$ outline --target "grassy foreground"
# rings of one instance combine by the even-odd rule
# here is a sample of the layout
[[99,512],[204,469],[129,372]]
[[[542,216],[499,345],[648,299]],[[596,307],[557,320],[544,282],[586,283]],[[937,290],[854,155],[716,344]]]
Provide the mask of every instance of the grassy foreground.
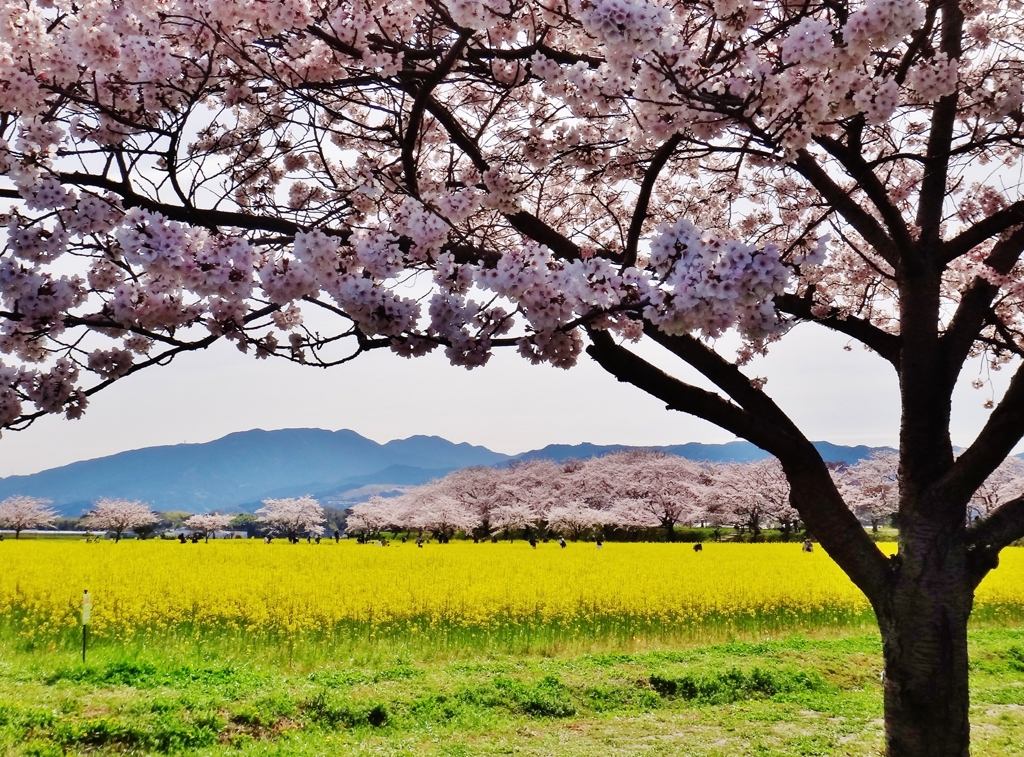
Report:
[[[278,662],[198,648],[187,654],[138,646],[130,652],[113,646],[100,648],[84,666],[69,653],[19,652],[0,646],[0,754],[10,757],[125,754],[254,755],[475,755],[512,754],[581,757],[621,755],[877,755],[883,744],[879,641],[875,634],[825,639],[794,636],[772,642],[740,642],[678,650],[538,656],[481,655],[438,657],[426,663],[382,655],[364,661]],[[1024,630],[985,628],[971,632],[974,755],[1024,755]]]

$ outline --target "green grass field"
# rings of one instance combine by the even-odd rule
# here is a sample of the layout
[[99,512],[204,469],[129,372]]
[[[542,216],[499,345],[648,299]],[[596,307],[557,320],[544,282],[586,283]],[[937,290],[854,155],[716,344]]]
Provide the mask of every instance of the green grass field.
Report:
[[[244,657],[215,646],[168,653],[144,643],[129,650],[104,645],[83,665],[71,651],[15,653],[10,645],[0,647],[0,753],[7,757],[54,757],[66,755],[271,755],[313,757],[324,755],[558,755],[564,757],[605,757],[615,755],[878,755],[883,745],[880,646],[877,634],[830,638],[789,637],[781,640],[620,653],[491,656],[440,654],[425,662],[379,650],[371,659],[316,659],[316,650],[305,650],[300,662]],[[982,628],[971,632],[974,755],[1024,755],[1024,630]]]

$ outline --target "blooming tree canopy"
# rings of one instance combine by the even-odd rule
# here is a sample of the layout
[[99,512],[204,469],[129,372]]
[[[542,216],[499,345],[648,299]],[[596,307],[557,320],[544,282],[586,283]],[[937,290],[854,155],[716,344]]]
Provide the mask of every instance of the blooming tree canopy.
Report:
[[459,502],[475,516],[476,522],[469,530],[480,536],[488,536],[495,527],[496,512],[508,498],[508,493],[499,486],[500,477],[491,468],[473,466],[453,472],[442,479],[441,484],[446,494]]
[[15,495],[0,502],[0,524],[14,531],[17,540],[22,530],[32,528],[46,528],[52,526],[57,516],[56,512],[49,508],[50,500],[20,495]]
[[574,541],[578,540],[587,530],[606,522],[606,517],[603,511],[589,506],[585,503],[577,500],[573,500],[551,508],[547,514],[548,528],[554,533],[569,537]]
[[[890,755],[964,755],[969,743],[966,629],[973,593],[1003,547],[1024,535],[1024,500],[1017,497],[969,527],[965,517],[972,495],[1024,435],[1024,374],[1016,375],[976,439],[955,458],[949,432],[952,392],[966,360],[983,357],[997,368],[1024,354],[1021,164],[1024,15],[1017,0],[481,0],[25,0],[0,6],[0,194],[11,199],[0,278],[0,426],[20,428],[45,412],[79,417],[92,393],[129,374],[225,338],[253,354],[329,366],[381,347],[409,357],[442,348],[452,362],[473,368],[505,344],[532,361],[570,367],[584,351],[621,381],[760,445],[780,460],[802,519],[871,602],[880,623],[886,660],[886,740]],[[892,561],[864,533],[810,442],[744,366],[797,322],[810,322],[863,343],[892,368],[900,387],[900,551]],[[695,386],[648,362],[630,345],[650,340],[703,376],[712,390]]]
[[898,472],[898,455],[893,452],[884,451],[874,453],[869,457],[841,471],[839,475],[840,489],[846,501],[856,514],[871,523],[872,529],[876,531],[879,524],[897,512],[899,505]]
[[627,526],[659,526],[664,529],[668,540],[674,540],[675,525],[692,521],[699,510],[704,488],[709,479],[707,467],[680,457],[655,451],[638,450],[615,453],[591,459],[576,472],[575,477],[583,491],[591,498],[598,492],[615,515],[606,521],[611,524],[621,523]]
[[183,522],[183,525],[194,533],[198,534],[204,537],[208,540],[210,535],[218,531],[227,529],[232,520],[233,516],[215,513],[198,514],[192,515]]
[[370,537],[384,530],[395,523],[395,509],[392,502],[379,496],[373,496],[365,502],[355,505],[349,511],[346,520],[346,531],[358,534],[362,536]]
[[322,535],[325,518],[324,511],[316,499],[308,495],[301,497],[263,500],[264,507],[256,510],[259,520],[267,525],[271,531],[278,533],[291,540],[296,540],[302,535]]
[[749,528],[756,537],[767,522],[773,521],[787,526],[800,517],[797,511],[791,507],[789,482],[779,461],[773,458],[765,460],[747,464],[734,464],[719,466],[713,479],[713,487],[708,496],[721,505],[716,509],[720,514],[723,510],[734,516],[736,524]]
[[471,532],[479,523],[478,516],[464,504],[447,493],[442,492],[432,492],[428,490],[409,495],[411,506],[405,516],[405,520],[411,528],[420,531],[429,531],[442,543],[448,542],[457,531]]
[[138,527],[153,524],[159,521],[158,516],[145,504],[139,501],[104,498],[96,502],[93,509],[82,519],[82,524],[88,528],[104,531],[110,531],[114,533],[115,543],[119,541],[125,531]]

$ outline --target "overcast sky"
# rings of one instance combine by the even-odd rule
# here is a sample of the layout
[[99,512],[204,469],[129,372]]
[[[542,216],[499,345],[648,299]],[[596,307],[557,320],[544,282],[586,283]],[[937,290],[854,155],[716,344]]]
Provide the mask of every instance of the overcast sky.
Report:
[[[5,432],[0,442],[0,476],[29,473],[77,461],[147,446],[210,441],[237,430],[311,427],[353,430],[379,442],[420,434],[483,445],[500,452],[516,453],[554,443],[656,445],[730,441],[731,435],[701,421],[665,409],[660,402],[608,376],[586,356],[571,371],[531,365],[510,350],[496,355],[488,366],[470,371],[450,366],[440,353],[409,361],[384,352],[366,355],[347,365],[323,371],[276,361],[258,361],[225,344],[202,353],[183,355],[170,366],[143,370],[95,396],[83,420],[44,418],[25,431]],[[767,390],[812,439],[844,444],[895,445],[898,431],[898,400],[895,377],[882,360],[858,347],[844,351],[845,340],[808,324],[794,330],[749,372],[769,378]],[[982,406],[989,393],[969,388],[978,366],[970,366],[955,396],[954,443],[967,445],[988,415]],[[1007,371],[994,374],[1000,392],[1010,375]]]

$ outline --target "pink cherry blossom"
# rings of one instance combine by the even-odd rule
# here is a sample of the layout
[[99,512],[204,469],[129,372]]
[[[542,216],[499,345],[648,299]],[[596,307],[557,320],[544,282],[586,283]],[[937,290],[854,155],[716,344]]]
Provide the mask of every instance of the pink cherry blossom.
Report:
[[87,513],[81,522],[86,528],[114,532],[115,543],[119,541],[125,531],[138,527],[153,524],[159,520],[155,513],[145,504],[139,501],[104,498],[97,501],[91,511]]
[[20,537],[21,530],[32,528],[47,528],[52,526],[57,514],[53,509],[46,507],[52,502],[44,499],[21,495],[15,495],[0,502],[0,524],[14,531],[16,539]]

